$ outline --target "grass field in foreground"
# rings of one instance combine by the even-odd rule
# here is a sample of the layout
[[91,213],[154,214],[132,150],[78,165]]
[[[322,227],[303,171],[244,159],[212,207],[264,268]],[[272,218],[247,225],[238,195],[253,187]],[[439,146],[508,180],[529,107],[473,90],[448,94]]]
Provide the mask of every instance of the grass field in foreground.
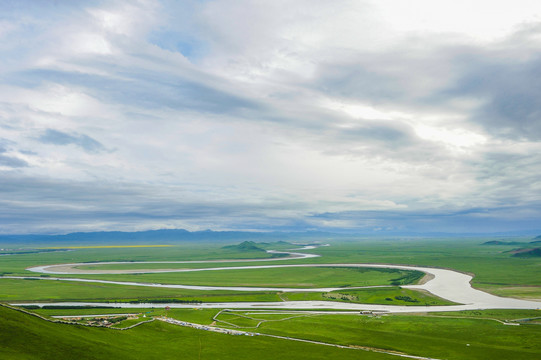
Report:
[[257,330],[261,332],[291,336],[301,336],[305,338],[347,345],[354,344],[391,349],[417,355],[443,359],[470,360],[541,359],[541,325],[531,325],[509,326],[493,320],[481,319],[440,318],[431,316],[397,315],[376,317],[343,315],[323,315],[319,316],[301,317],[279,322],[264,322]]
[[[314,359],[336,357],[343,359],[397,359],[392,356],[253,337],[234,337],[178,327],[156,322],[125,331],[52,324],[0,307],[0,359],[89,359],[93,358],[146,359],[198,359],[201,354],[201,359]],[[434,314],[426,316],[398,315],[377,317],[336,315],[322,315],[297,318],[285,321],[263,323],[257,331],[337,343],[391,349],[418,355],[450,360],[535,359],[541,358],[541,326],[534,321],[518,326],[508,326],[492,319],[507,320],[538,317],[539,311],[492,310]],[[541,258],[520,259],[509,256],[510,246],[489,246],[480,244],[488,239],[415,240],[363,240],[339,243],[309,251],[321,254],[321,258],[291,260],[287,263],[388,263],[446,267],[474,274],[474,286],[511,296],[541,297]],[[0,271],[30,276],[25,267],[39,265],[91,261],[165,261],[269,257],[264,253],[242,253],[221,249],[219,245],[203,245],[192,244],[167,248],[95,248],[58,252],[1,256]],[[129,287],[100,284],[66,283],[62,281],[0,279],[0,298],[12,301],[16,299],[24,300],[111,299],[166,298],[170,297],[192,299],[203,295],[182,290]],[[218,310],[187,310],[171,309],[167,315],[186,321],[209,324]],[[210,292],[203,301],[239,301],[260,298],[276,300],[277,294]],[[365,300],[389,295],[358,291],[354,295]],[[111,309],[92,309],[93,312],[109,311]],[[152,313],[157,314],[166,310],[156,308]],[[115,313],[126,311],[114,309]]]
[[260,359],[344,359],[389,360],[397,357],[358,350],[343,349],[313,344],[263,337],[235,336],[215,333],[167,324],[159,321],[146,324],[124,331],[101,328],[92,328],[73,325],[55,324],[12,310],[0,306],[0,358],[7,360],[36,359],[50,360],[79,359],[137,359],[141,360],[152,359],[221,359],[225,360]]
[[[540,312],[535,310],[493,310],[464,312],[458,313],[442,313],[435,315],[394,315],[377,317],[357,315],[313,315],[305,316],[264,314],[251,310],[237,311],[219,316],[225,320],[244,326],[254,326],[257,322],[238,315],[261,319],[276,320],[262,323],[257,332],[317,340],[336,344],[366,346],[393,350],[421,356],[452,360],[485,360],[536,359],[541,357],[541,325],[508,326],[490,319],[495,318],[511,319],[537,316]],[[45,344],[45,353],[55,351],[47,347],[63,350],[73,345],[76,355],[83,344],[96,351],[88,351],[82,355],[82,359],[112,356],[119,358],[131,358],[126,349],[130,348],[137,352],[140,359],[155,358],[169,359],[178,356],[178,352],[184,352],[182,357],[187,359],[198,358],[198,352],[191,352],[201,336],[203,353],[201,358],[230,359],[274,359],[283,357],[289,359],[319,359],[325,356],[339,356],[344,359],[368,359],[377,358],[388,359],[397,357],[374,357],[372,353],[358,352],[350,355],[349,350],[330,352],[320,346],[299,348],[295,342],[261,342],[261,337],[216,337],[208,332],[174,327],[155,322],[124,332],[102,329],[84,329],[47,323],[0,307],[0,318],[7,320],[0,322],[0,330],[6,336],[0,337],[0,358],[19,359],[25,356],[15,357],[16,351],[38,350],[41,343]],[[168,312],[168,316],[187,321],[209,325],[218,310],[197,310],[173,309]],[[12,350],[12,357],[1,356]],[[247,340],[241,343],[236,342],[239,338]],[[183,341],[175,337],[184,337]]]

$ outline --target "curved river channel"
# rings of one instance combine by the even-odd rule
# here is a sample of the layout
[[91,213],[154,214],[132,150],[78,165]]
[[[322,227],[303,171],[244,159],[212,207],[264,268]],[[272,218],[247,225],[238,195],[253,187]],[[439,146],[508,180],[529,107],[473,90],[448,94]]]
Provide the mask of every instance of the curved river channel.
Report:
[[[499,297],[472,288],[471,284],[472,276],[448,269],[413,266],[380,264],[291,264],[221,267],[190,269],[151,269],[129,270],[87,270],[77,268],[83,266],[119,264],[143,264],[216,263],[229,263],[269,261],[278,261],[318,257],[319,255],[296,252],[281,252],[269,250],[270,253],[286,253],[290,257],[271,259],[193,261],[143,262],[107,262],[62,264],[32,267],[26,270],[47,274],[119,274],[208,271],[264,269],[282,267],[346,267],[383,268],[421,271],[432,278],[422,285],[407,285],[401,287],[411,289],[424,290],[444,299],[460,304],[444,306],[409,306],[362,304],[325,301],[244,302],[201,303],[196,306],[200,308],[287,309],[312,310],[323,309],[388,312],[430,312],[493,309],[541,309],[541,302]],[[54,280],[151,287],[176,288],[209,291],[213,290],[244,291],[308,292],[327,292],[344,288],[291,288],[216,286],[144,283],[73,278],[43,277],[23,277],[45,280]],[[163,303],[144,303],[140,304],[118,303],[106,303],[107,306],[122,308],[143,308],[154,307],[193,308],[195,304]],[[28,303],[11,305],[37,305],[102,306],[105,303],[73,302],[59,302],[57,303]],[[307,246],[294,251],[309,250],[315,248],[314,246]],[[22,278],[20,277],[4,276],[4,278]]]

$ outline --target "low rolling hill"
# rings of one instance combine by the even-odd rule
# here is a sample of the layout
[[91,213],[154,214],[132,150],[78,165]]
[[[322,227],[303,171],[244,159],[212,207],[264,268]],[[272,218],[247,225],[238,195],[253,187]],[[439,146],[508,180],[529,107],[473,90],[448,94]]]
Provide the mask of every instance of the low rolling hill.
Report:
[[[303,359],[308,355],[310,359],[359,359],[359,350],[347,350],[313,344],[263,337],[233,336],[168,324],[157,320],[125,331],[102,328],[53,323],[0,305],[0,359],[7,360],[34,359],[49,359],[53,360],[74,359],[82,360],[91,359],[159,359],[163,360],[174,359],[262,359]],[[362,352],[363,359],[390,359],[395,357],[381,354]]]

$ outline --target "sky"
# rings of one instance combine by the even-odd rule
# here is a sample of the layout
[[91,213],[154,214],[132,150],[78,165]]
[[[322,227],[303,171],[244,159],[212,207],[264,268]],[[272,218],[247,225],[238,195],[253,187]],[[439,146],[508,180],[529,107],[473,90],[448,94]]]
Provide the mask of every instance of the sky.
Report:
[[534,0],[467,1],[315,0],[53,1],[5,0],[0,1],[0,234],[51,233],[106,230],[134,231],[167,228],[261,231],[345,231],[371,234],[541,232],[541,2]]

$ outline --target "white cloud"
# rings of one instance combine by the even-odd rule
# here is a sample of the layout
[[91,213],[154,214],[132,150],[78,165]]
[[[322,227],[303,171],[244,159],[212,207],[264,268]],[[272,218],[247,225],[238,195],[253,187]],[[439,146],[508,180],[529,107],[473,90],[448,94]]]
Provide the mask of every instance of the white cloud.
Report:
[[423,125],[418,125],[415,129],[416,133],[422,138],[430,141],[441,142],[445,144],[461,150],[475,146],[484,144],[488,141],[485,136],[463,129],[450,129],[434,127]]
[[[105,195],[102,202],[82,207],[49,184],[58,201],[50,206],[80,212],[96,210],[95,224],[106,227],[203,226],[255,228],[296,222],[326,227],[355,227],[355,220],[340,218],[341,213],[361,211],[418,211],[437,208],[458,210],[500,203],[516,190],[516,203],[524,204],[523,183],[531,173],[538,174],[539,142],[501,136],[489,129],[492,120],[483,109],[494,103],[496,89],[507,90],[508,75],[494,82],[481,71],[490,62],[523,68],[535,60],[536,45],[530,42],[526,49],[508,40],[525,32],[523,23],[535,21],[540,6],[531,2],[433,2],[416,0],[406,3],[384,1],[272,1],[227,1],[178,4],[145,2],[80,5],[74,9],[42,14],[28,8],[25,21],[40,30],[25,32],[17,13],[0,24],[0,36],[4,33],[6,56],[0,62],[4,76],[0,89],[0,137],[10,140],[4,155],[19,159],[29,166],[7,167],[3,170],[21,181],[42,179],[83,187],[102,182],[108,188],[138,188],[131,200],[116,207]],[[67,134],[71,142],[38,141],[47,129]],[[39,203],[39,191],[33,200],[23,195],[6,204],[15,209]],[[77,142],[85,139],[103,145],[103,151],[89,151]],[[151,213],[141,224],[128,214],[146,209]],[[148,39],[163,36],[172,46],[162,48]],[[496,160],[505,156],[519,158],[502,169]],[[535,99],[535,86],[522,86],[520,90]],[[108,208],[116,210],[117,220],[104,220]],[[503,110],[521,114],[527,103],[520,109],[507,106]],[[362,225],[385,228],[377,220]],[[480,83],[495,91],[476,90]],[[194,57],[182,46],[196,48]],[[523,53],[517,66],[512,56]],[[17,44],[28,42],[34,45],[24,48]],[[314,221],[318,214],[332,214]]]
[[525,22],[541,21],[541,6],[539,2],[534,0],[502,1],[490,1],[486,0],[472,1],[463,0],[447,1],[416,0],[405,2],[398,2],[391,0],[381,0],[373,3],[384,22],[394,31],[407,35],[425,36],[429,34],[442,34],[449,33],[472,38],[478,41],[493,41],[504,38],[514,31]]
[[355,119],[375,119],[379,120],[394,119],[403,119],[412,118],[411,114],[398,111],[387,111],[375,108],[375,107],[367,104],[344,102],[335,100],[325,99],[322,103],[322,107],[328,109],[341,111]]

